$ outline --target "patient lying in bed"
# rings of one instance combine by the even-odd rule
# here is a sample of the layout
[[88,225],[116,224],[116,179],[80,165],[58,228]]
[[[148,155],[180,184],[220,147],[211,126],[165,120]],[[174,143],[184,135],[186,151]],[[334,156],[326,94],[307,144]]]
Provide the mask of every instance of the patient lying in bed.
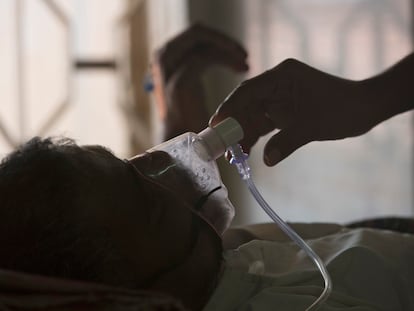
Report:
[[[224,234],[224,253],[221,236],[213,225],[216,221],[194,210],[193,205],[201,195],[186,182],[186,174],[178,169],[168,176],[177,181],[174,188],[168,188],[149,177],[149,173],[171,165],[169,156],[161,152],[147,153],[129,162],[120,160],[107,150],[98,146],[79,146],[67,139],[58,141],[34,139],[6,158],[0,166],[0,245],[2,245],[1,268],[42,275],[100,283],[130,289],[143,289],[170,295],[192,310],[269,310],[277,307],[283,310],[304,310],[319,296],[323,286],[322,279],[306,256],[273,226],[255,226],[243,229],[233,229]],[[382,230],[345,228],[338,225],[311,224],[294,226],[328,265],[334,286],[333,293],[324,306],[324,310],[414,310],[414,272],[414,235]],[[225,217],[219,213],[213,217]]]
[[[130,161],[121,160],[105,148],[98,146],[79,146],[69,139],[45,139],[35,138],[4,159],[0,166],[0,308],[26,309],[53,304],[61,298],[66,301],[75,301],[67,294],[81,292],[89,303],[107,292],[106,300],[114,299],[119,293],[126,310],[131,310],[132,294],[141,297],[137,290],[144,290],[173,297],[174,301],[167,299],[168,310],[180,310],[180,303],[189,310],[305,310],[320,294],[323,286],[321,277],[304,253],[296,248],[274,225],[261,225],[224,231],[213,226],[230,214],[218,207],[216,213],[203,214],[193,209],[201,195],[181,170],[174,170],[168,175],[170,188],[151,178],[151,173],[171,166],[171,158],[163,152],[147,153]],[[383,230],[348,228],[337,225],[315,224],[293,226],[326,262],[333,281],[333,293],[321,310],[414,310],[414,235]],[[220,63],[241,71],[246,70],[245,59],[246,55],[240,47],[221,35],[198,26],[177,39],[189,54],[178,57],[173,53],[173,60],[194,60],[195,52],[207,56],[208,63],[197,62],[198,66],[174,67],[180,75],[168,81],[166,77],[172,77],[171,66],[165,68],[164,84],[171,83],[164,89],[171,92],[163,108],[171,113],[165,137],[173,136],[184,130],[198,131],[192,122],[198,119],[204,127],[209,116],[197,114],[194,103],[203,103],[199,81],[202,64]],[[59,278],[59,282],[47,282],[49,286],[37,287],[31,282],[24,282],[28,277],[19,278],[2,270]],[[134,310],[161,310],[154,307],[152,295],[147,304],[134,305]],[[101,285],[84,285],[77,283],[61,284],[62,280],[76,280]],[[65,297],[49,299],[45,289]],[[175,52],[173,41],[165,51]],[[166,53],[161,57],[167,65]],[[123,310],[116,304],[116,310]]]

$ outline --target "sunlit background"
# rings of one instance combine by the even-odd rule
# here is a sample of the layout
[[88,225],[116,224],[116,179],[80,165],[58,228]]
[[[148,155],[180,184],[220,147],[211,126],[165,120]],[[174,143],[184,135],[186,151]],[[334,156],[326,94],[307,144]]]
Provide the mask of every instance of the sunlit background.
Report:
[[[209,107],[211,112],[239,82],[274,66],[285,58],[294,57],[322,70],[347,78],[363,79],[380,72],[410,52],[412,48],[412,0],[229,0],[225,1],[213,0],[0,0],[0,156],[4,155],[32,136],[63,135],[74,138],[81,144],[101,144],[109,147],[121,158],[142,151],[159,142],[159,125],[150,94],[144,92],[142,85],[154,49],[192,23],[200,21],[234,37],[244,44],[249,52],[250,72],[245,76],[237,76],[219,68],[210,71],[205,79],[209,94]],[[276,167],[269,169],[262,163],[263,138],[255,149],[250,159],[255,181],[265,197],[282,217],[290,221],[325,221],[344,222],[384,215],[412,216],[414,212],[413,201],[413,113],[406,113],[379,126],[363,137],[341,141],[309,144]],[[257,208],[231,167],[221,160],[220,166],[232,200],[237,207],[236,224],[267,221],[267,217]]]

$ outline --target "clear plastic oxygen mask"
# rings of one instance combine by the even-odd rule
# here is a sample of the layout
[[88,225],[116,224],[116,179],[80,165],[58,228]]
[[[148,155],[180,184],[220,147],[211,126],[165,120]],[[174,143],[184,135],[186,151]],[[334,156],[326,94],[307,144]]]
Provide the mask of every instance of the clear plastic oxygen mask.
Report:
[[227,229],[234,215],[234,208],[228,197],[228,193],[226,188],[222,181],[216,162],[216,160],[224,154],[227,148],[241,140],[243,136],[243,132],[237,121],[231,118],[229,118],[214,127],[209,127],[197,134],[190,132],[183,134],[152,148],[147,152],[162,151],[168,153],[173,161],[166,165],[156,172],[152,172],[150,177],[156,179],[165,186],[171,189],[176,189],[176,183],[185,183],[185,179],[192,181],[187,187],[194,187],[198,194],[198,199],[190,203],[214,226],[220,235]]

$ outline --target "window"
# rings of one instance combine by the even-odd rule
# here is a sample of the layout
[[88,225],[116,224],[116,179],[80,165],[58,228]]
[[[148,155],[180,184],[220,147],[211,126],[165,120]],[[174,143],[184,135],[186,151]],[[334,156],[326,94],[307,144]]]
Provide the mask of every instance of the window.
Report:
[[182,0],[42,0],[1,0],[0,5],[0,24],[1,28],[0,47],[2,54],[0,61],[0,151],[0,158],[21,143],[34,136],[62,135],[75,138],[79,144],[101,144],[109,147],[122,157],[143,151],[159,140],[159,130],[148,94],[143,91],[143,79],[148,70],[149,54],[166,40],[186,27],[186,2]]
[[16,146],[35,135],[48,136],[62,135],[74,138],[81,144],[102,144],[108,146],[121,155],[127,153],[128,149],[125,121],[117,96],[117,77],[115,73],[114,65],[117,49],[120,45],[115,33],[117,23],[125,9],[126,1],[110,0],[63,0],[59,1],[47,0],[1,0],[0,5],[0,24],[1,32],[0,47],[2,54],[0,61],[0,99],[0,156],[4,155]]

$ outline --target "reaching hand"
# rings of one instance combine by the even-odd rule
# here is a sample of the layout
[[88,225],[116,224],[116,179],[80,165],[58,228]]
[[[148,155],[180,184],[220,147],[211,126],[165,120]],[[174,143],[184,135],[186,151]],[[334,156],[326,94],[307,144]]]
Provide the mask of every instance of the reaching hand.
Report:
[[225,66],[237,72],[242,72],[248,69],[246,62],[247,53],[238,43],[225,35],[201,25],[195,25],[190,28],[168,42],[156,54],[155,61],[152,67],[155,86],[155,93],[161,120],[165,123],[164,136],[165,140],[187,131],[198,132],[207,126],[209,117],[205,103],[204,89],[201,78],[204,71],[214,65],[220,65]]
[[[244,82],[230,94],[211,119],[210,123],[215,124],[229,116],[236,118],[241,124],[246,134],[241,144],[247,154],[259,138],[275,129],[281,129],[266,144],[264,152],[264,160],[267,165],[272,166],[288,156],[298,148],[312,141],[335,140],[360,135],[368,131],[382,121],[399,112],[407,109],[403,107],[407,101],[406,89],[413,89],[407,85],[403,90],[403,83],[392,82],[391,76],[403,76],[407,80],[404,72],[398,72],[398,66],[384,75],[361,81],[354,81],[343,79],[324,73],[296,60],[290,59],[281,63],[274,68],[254,78]],[[403,105],[394,104],[391,108],[391,104],[400,101]]]

